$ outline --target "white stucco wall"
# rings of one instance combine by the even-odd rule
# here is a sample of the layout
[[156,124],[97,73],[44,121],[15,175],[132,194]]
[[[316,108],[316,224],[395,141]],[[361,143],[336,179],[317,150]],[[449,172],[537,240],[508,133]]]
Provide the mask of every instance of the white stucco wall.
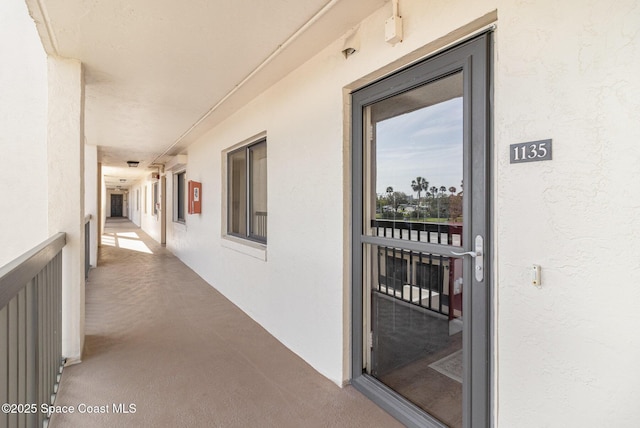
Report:
[[68,363],[80,361],[84,340],[85,299],[84,230],[85,206],[84,169],[85,165],[84,152],[85,145],[84,130],[84,81],[82,64],[76,60],[49,56],[48,61],[48,125],[47,134],[48,176],[48,218],[50,235],[60,232],[66,232],[66,244],[62,252],[62,353]]
[[[158,193],[161,198],[161,186],[159,180],[152,178],[150,174],[148,177],[134,184],[131,188],[130,194],[136,190],[140,190],[140,202],[139,223],[135,223],[138,225],[155,240],[160,242],[161,236],[161,226],[160,209],[155,216],[153,210],[153,184],[158,182]],[[134,215],[134,220],[138,219]]]
[[[143,179],[132,184],[129,193],[132,197],[130,207],[131,217],[129,218],[135,225],[144,229],[149,233],[149,225],[148,223],[151,219],[149,215],[151,209],[150,188],[150,183]],[[138,205],[136,198],[136,194],[140,194],[140,204]],[[146,191],[148,193],[145,199],[145,184],[147,187]],[[143,228],[143,221],[145,222],[145,226]]]
[[[640,157],[640,86],[635,76],[640,75],[640,2],[568,2],[452,1],[444,3],[405,0],[400,3],[405,26],[405,41],[392,47],[384,42],[384,20],[390,15],[390,4],[360,24],[361,49],[347,60],[341,55],[342,41],[337,41],[189,147],[187,178],[203,182],[202,215],[187,215],[186,226],[168,228],[168,247],[209,282],[324,375],[338,384],[349,377],[344,362],[348,355],[348,301],[343,298],[348,282],[343,270],[349,259],[343,242],[349,231],[343,225],[350,208],[343,202],[349,189],[344,158],[350,147],[343,140],[343,89],[362,78],[363,83],[408,61],[418,49],[422,55],[447,43],[447,34],[497,9],[494,50],[493,183],[494,298],[493,305],[494,422],[500,427],[580,426],[634,426],[640,418],[636,403],[640,395],[640,372],[635,363],[640,357],[640,318],[633,303],[640,301],[640,270],[636,259],[640,251],[640,189],[638,185]],[[222,238],[223,150],[265,130],[268,142],[269,232],[266,261],[225,245]],[[515,165],[509,164],[509,144],[553,138],[553,161]],[[530,285],[530,265],[542,265],[542,287]]]
[[[419,20],[428,13],[422,1],[410,5],[416,12],[414,21],[408,13],[407,34],[419,34],[394,47],[384,42],[384,22],[392,10],[390,4],[360,25],[361,51],[346,60],[342,54],[343,40],[337,41],[189,147],[187,173],[189,179],[203,182],[202,215],[187,215],[186,227],[175,226],[166,245],[216,288],[222,292],[287,346],[300,355],[325,376],[340,384],[350,376],[345,367],[344,335],[348,333],[348,326],[342,320],[348,303],[342,298],[348,282],[343,275],[343,266],[348,260],[343,243],[348,231],[343,228],[343,220],[349,209],[343,202],[345,185],[343,127],[343,88],[384,65],[418,48],[433,39],[491,11],[487,4],[460,9],[454,18],[436,28],[422,25]],[[238,245],[231,249],[222,237],[223,151],[265,130],[267,135],[268,153],[268,192],[269,232],[265,261],[255,257],[255,250],[238,251]],[[426,40],[424,33],[432,34]]]
[[132,184],[130,190],[131,193],[134,194],[138,191],[140,200],[139,207],[136,205],[132,205],[131,209],[132,215],[130,219],[133,223],[139,227],[143,226],[142,225],[142,218],[145,213],[145,192],[144,183],[141,181]]
[[29,15],[24,0],[3,0],[0,4],[0,151],[0,240],[0,267],[49,237],[47,218],[47,77],[47,58],[39,39],[35,25]]
[[140,226],[141,217],[141,213],[143,209],[143,195],[139,185],[134,183],[129,193],[130,197],[129,210],[129,218],[132,222],[138,226]]
[[[638,1],[513,3],[505,1],[500,4],[496,46],[495,99],[495,201],[498,268],[498,400],[501,426],[637,426],[640,420],[640,369],[636,363],[640,358],[640,317],[634,307],[640,300],[640,270],[637,257],[640,253],[640,144],[640,86],[635,76],[640,75],[640,5]],[[509,165],[508,144],[553,137],[554,159],[550,162],[519,165]],[[542,265],[543,284],[540,289],[529,285],[529,267],[533,262]]]

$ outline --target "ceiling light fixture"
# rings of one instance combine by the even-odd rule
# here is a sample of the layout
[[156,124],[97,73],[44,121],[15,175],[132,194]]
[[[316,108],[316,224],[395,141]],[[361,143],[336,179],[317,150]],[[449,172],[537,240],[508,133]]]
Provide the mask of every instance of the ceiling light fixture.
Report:
[[131,167],[138,167],[139,163],[139,161],[127,161],[128,166]]

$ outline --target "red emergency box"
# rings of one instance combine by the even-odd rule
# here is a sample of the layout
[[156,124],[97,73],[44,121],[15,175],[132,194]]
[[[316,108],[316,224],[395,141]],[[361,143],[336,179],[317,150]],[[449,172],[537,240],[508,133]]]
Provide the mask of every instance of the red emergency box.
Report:
[[188,190],[189,194],[188,205],[188,214],[201,214],[202,183],[189,180],[188,183]]

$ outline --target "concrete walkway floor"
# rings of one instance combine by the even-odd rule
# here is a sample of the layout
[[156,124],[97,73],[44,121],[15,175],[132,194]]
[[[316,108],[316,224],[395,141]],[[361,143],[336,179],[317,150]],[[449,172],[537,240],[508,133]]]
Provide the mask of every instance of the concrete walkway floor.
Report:
[[72,406],[75,412],[54,414],[49,426],[53,428],[100,427],[398,427],[399,423],[351,387],[340,388],[317,372],[274,338],[169,252],[128,221],[108,220],[99,254],[99,267],[91,270],[86,289],[86,338],[82,363],[65,367],[55,406]]

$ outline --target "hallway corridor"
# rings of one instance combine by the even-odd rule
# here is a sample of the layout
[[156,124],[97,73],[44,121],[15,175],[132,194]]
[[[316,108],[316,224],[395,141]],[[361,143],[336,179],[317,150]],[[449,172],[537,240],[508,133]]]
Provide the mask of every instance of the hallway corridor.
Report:
[[[108,219],[99,252],[99,267],[91,270],[86,287],[86,336],[82,363],[65,367],[55,406],[74,406],[75,412],[54,414],[49,426],[53,428],[96,427],[397,427],[399,423],[351,387],[341,389],[318,373],[264,330],[174,256],[126,219]],[[116,413],[119,404],[128,413]]]

